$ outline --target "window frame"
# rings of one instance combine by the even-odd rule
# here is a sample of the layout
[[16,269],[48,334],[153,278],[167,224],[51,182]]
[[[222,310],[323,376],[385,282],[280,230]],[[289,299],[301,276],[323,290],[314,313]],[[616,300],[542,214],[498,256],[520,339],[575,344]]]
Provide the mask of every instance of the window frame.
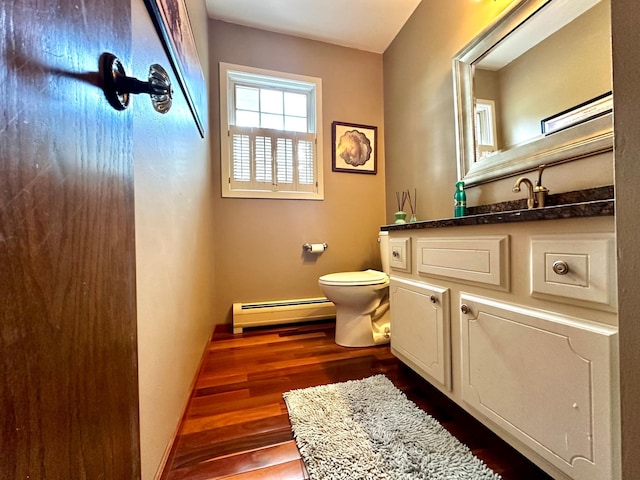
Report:
[[487,99],[476,99],[474,109],[476,132],[475,132],[477,156],[477,161],[487,156],[491,155],[498,150],[498,135],[496,121],[496,110],[494,101]]
[[[322,121],[322,80],[318,78],[220,62],[219,66],[220,80],[220,152],[222,197],[320,200],[324,200]],[[253,181],[240,183],[232,180],[233,145],[232,130],[242,129],[251,130],[251,136],[267,129],[235,126],[235,85],[246,85],[307,94],[308,128],[311,132],[305,133],[282,130],[282,135],[271,139],[304,137],[306,141],[312,138],[315,151],[314,167],[315,185],[294,183],[296,189],[280,189],[276,183],[271,189],[263,188],[270,183],[259,184]],[[276,169],[274,165],[272,175],[276,175]]]

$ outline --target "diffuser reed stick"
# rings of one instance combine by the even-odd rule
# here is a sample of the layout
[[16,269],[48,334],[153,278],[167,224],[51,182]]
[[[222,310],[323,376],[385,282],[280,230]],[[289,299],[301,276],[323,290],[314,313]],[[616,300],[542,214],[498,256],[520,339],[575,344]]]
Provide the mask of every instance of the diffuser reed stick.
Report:
[[407,199],[409,203],[411,211],[412,216],[416,215],[417,205],[417,189],[414,189],[414,193],[413,200],[408,189],[406,192],[407,198]]
[[404,206],[407,200],[407,197],[408,191],[404,191],[400,192],[394,192],[396,193],[396,197],[398,209],[398,211],[402,211],[404,210]]

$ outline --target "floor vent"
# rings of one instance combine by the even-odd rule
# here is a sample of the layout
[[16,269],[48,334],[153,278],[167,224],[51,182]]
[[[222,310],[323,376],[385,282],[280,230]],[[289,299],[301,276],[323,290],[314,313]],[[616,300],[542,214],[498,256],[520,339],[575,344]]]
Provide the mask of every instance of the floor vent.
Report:
[[233,303],[233,333],[242,333],[244,328],[284,324],[335,318],[335,305],[325,297],[315,298],[249,303]]

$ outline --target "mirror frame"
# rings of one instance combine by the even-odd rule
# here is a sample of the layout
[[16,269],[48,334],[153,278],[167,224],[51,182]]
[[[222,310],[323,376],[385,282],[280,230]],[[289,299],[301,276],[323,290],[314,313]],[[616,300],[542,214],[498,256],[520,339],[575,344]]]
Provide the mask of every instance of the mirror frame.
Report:
[[538,10],[555,0],[518,0],[510,6],[487,28],[461,50],[453,59],[453,75],[455,106],[455,118],[458,176],[468,186],[479,184],[534,170],[541,164],[551,165],[569,161],[613,150],[613,125],[611,112],[607,114],[544,137],[540,137],[477,161],[476,156],[474,114],[473,65],[523,23],[533,17]]

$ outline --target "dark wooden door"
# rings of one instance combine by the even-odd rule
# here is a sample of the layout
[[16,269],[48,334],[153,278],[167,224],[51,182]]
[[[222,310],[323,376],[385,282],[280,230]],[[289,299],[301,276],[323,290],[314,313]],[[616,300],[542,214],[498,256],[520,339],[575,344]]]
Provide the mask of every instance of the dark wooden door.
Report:
[[2,480],[134,479],[140,477],[136,344],[132,129],[131,113],[112,110],[96,83],[100,54],[109,50],[128,63],[131,49],[130,0],[3,0],[0,4],[0,474]]

